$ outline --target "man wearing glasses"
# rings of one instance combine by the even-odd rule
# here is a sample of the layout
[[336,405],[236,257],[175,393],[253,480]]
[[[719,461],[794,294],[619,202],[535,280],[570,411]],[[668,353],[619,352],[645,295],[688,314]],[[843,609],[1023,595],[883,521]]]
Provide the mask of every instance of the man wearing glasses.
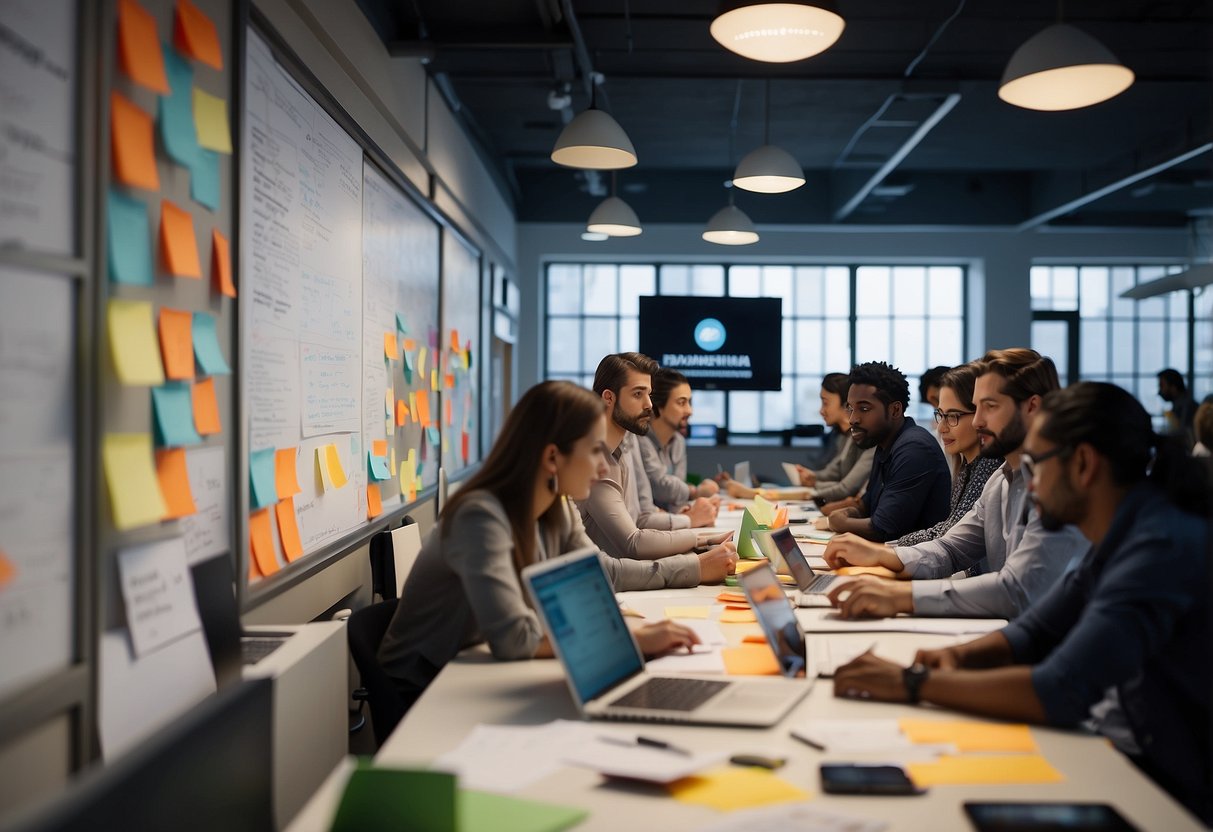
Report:
[[[992,350],[981,359],[975,387],[973,423],[979,433],[982,456],[1006,458],[1004,466],[990,478],[974,507],[941,538],[912,546],[881,547],[850,535],[835,537],[823,553],[829,567],[879,565],[912,580],[904,582],[866,578],[839,584],[828,595],[843,617],[886,617],[902,613],[941,616],[1015,618],[1056,583],[1071,560],[1084,554],[1089,544],[1074,526],[1047,530],[1026,494],[1026,480],[1021,470],[1022,444],[1044,396],[1060,386],[1053,361],[1028,348]],[[964,578],[948,577],[964,571]]]

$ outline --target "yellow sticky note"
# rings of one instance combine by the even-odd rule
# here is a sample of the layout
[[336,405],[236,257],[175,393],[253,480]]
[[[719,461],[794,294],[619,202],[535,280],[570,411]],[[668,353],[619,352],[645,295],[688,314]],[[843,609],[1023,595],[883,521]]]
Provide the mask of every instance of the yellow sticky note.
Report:
[[665,608],[665,617],[672,619],[676,618],[687,619],[706,619],[709,617],[710,607],[704,606],[670,606]]
[[226,100],[209,94],[194,86],[193,91],[193,109],[198,143],[201,147],[229,155],[232,153],[232,147]]
[[1064,776],[1038,754],[1017,754],[1013,755],[972,755],[956,756],[944,755],[931,762],[906,764],[907,773],[918,787],[927,787],[941,785],[992,785],[1048,783],[1064,781]]
[[756,623],[757,620],[752,610],[736,610],[726,609],[721,614],[719,619],[720,623]]
[[807,800],[810,796],[808,792],[796,787],[767,770],[758,768],[727,767],[708,771],[701,775],[675,781],[667,787],[672,797],[683,803],[701,805],[721,811],[729,811],[793,801]]
[[420,376],[424,377],[426,364],[427,352],[427,348],[423,346],[418,351],[417,365],[416,370]]
[[164,373],[153,318],[152,306],[149,302],[119,299],[109,299],[107,310],[107,323],[112,357],[117,377],[124,385],[138,385],[157,386],[164,383]]
[[416,393],[410,390],[409,395],[409,401],[408,410],[411,415],[413,423],[418,423],[420,419],[418,411]]
[[764,559],[754,560],[738,561],[735,567],[735,571],[738,575],[743,574],[754,568],[765,565],[769,562]]
[[780,666],[765,637],[761,643],[744,643],[737,647],[725,648],[722,652],[726,675],[780,675]]
[[323,478],[325,490],[338,489],[347,484],[348,480],[343,468],[338,450],[335,444],[329,444],[323,447],[322,470],[327,476]]
[[437,369],[433,369],[431,372],[431,390],[434,392],[438,392],[440,388],[439,385],[439,374]]
[[758,524],[770,527],[773,524],[775,513],[774,505],[759,494],[754,497],[753,505],[751,512],[754,519]]
[[393,445],[390,450],[390,473],[394,478],[397,474],[397,460],[396,449]]
[[1024,724],[1007,724],[968,720],[948,720],[902,719],[898,722],[901,730],[911,742],[926,744],[948,743],[954,745],[959,752],[1009,752],[1036,753],[1039,749],[1028,726]]
[[148,433],[117,433],[105,435],[103,441],[103,464],[113,515],[114,526],[122,531],[159,522],[167,513],[167,508],[159,487],[152,449],[152,436]]

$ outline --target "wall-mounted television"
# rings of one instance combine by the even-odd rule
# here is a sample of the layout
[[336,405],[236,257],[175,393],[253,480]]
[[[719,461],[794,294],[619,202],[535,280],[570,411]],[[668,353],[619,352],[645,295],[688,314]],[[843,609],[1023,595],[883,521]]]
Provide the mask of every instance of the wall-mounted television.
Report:
[[640,297],[639,331],[640,351],[664,366],[687,375],[693,389],[722,390],[781,390],[782,322],[782,300],[774,298],[677,297]]

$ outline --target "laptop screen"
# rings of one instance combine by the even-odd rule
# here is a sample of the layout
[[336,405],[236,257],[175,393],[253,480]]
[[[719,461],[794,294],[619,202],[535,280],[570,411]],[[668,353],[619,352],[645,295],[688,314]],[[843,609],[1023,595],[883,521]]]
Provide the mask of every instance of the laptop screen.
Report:
[[583,557],[570,560],[564,565],[529,576],[532,593],[540,607],[556,651],[563,663],[581,703],[590,701],[643,669],[643,660],[624,621],[611,587],[595,551],[590,551]]
[[793,677],[805,675],[807,656],[804,635],[793,609],[773,570],[767,564],[746,572],[739,580],[771,648],[775,654],[783,676]]
[[783,556],[788,568],[796,582],[799,589],[803,591],[807,590],[814,580],[816,575],[789,529],[785,526],[781,531],[786,531],[786,542],[782,538],[776,542]]

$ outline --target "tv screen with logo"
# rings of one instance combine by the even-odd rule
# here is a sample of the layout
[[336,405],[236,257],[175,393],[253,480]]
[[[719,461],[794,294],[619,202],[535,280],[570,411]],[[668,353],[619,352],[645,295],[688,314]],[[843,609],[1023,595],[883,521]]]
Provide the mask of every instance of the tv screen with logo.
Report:
[[693,389],[722,390],[777,390],[781,389],[782,321],[782,300],[773,298],[663,297],[640,297],[639,338],[641,351],[665,367],[676,370],[687,376]]

